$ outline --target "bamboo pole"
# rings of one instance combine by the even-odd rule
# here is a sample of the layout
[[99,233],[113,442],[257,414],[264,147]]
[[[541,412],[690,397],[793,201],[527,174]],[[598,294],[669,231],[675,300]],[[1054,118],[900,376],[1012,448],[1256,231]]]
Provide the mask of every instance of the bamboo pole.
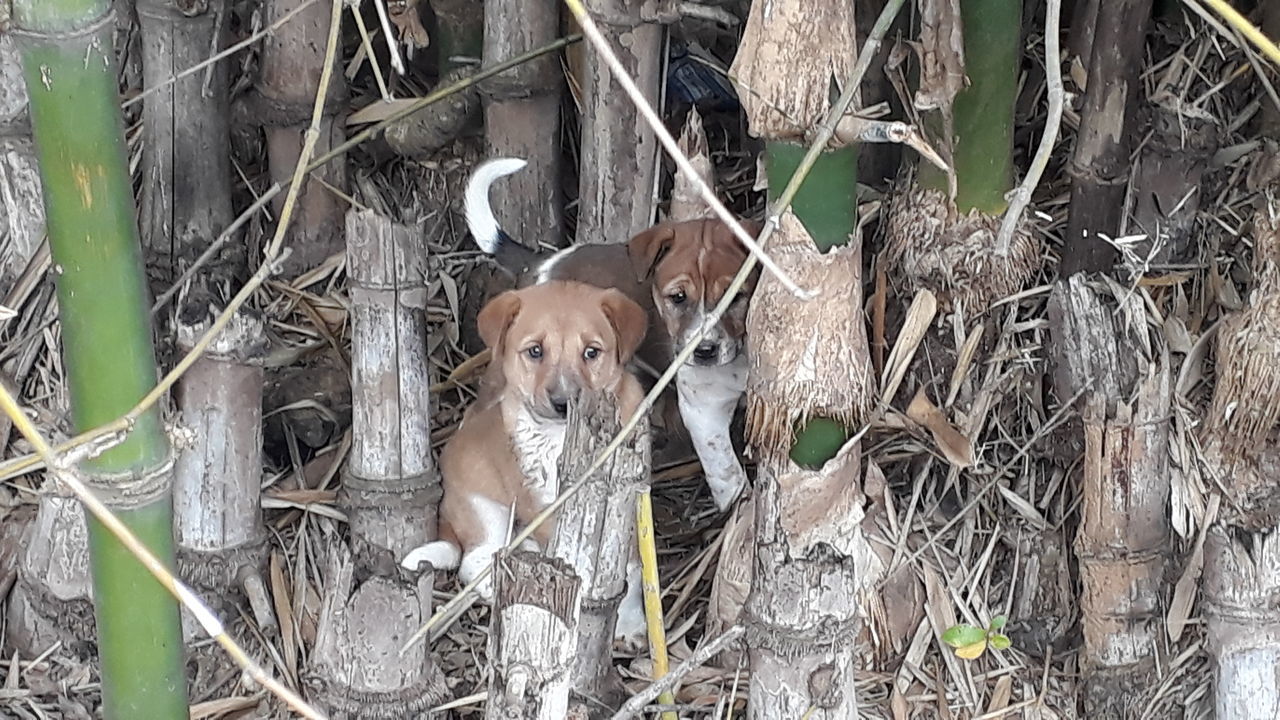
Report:
[[[80,432],[117,418],[146,394],[157,380],[143,271],[120,113],[112,37],[114,15],[107,0],[21,0],[13,5],[13,32],[22,50],[54,264],[59,268],[57,289],[74,430]],[[88,522],[105,717],[113,718],[187,718],[188,712],[178,604],[132,554],[94,517]],[[157,407],[138,416],[126,440],[83,464],[87,480],[117,516],[171,569],[174,563],[171,499],[172,459]]]

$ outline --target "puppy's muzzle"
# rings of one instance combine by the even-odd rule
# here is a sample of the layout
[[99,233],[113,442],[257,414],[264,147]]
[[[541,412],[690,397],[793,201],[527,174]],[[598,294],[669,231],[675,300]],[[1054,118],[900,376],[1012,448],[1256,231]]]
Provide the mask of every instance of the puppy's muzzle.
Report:
[[704,340],[698,344],[693,353],[694,360],[703,365],[707,365],[714,364],[718,359],[722,350],[717,342]]
[[568,404],[577,393],[579,389],[575,384],[562,377],[558,377],[547,386],[544,400],[539,403],[539,414],[549,419],[567,419]]

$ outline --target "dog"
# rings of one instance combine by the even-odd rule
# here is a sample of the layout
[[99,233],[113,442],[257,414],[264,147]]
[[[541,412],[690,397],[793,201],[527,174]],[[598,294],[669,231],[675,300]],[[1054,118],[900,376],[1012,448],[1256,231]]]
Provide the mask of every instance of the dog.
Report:
[[[439,540],[410,551],[401,564],[414,570],[425,560],[441,571],[456,569],[464,584],[475,580],[496,552],[507,544],[512,528],[524,528],[558,496],[562,486],[557,467],[566,437],[568,404],[582,392],[612,392],[618,401],[619,422],[625,422],[644,400],[641,385],[626,367],[645,335],[648,319],[642,308],[619,291],[573,282],[553,281],[500,294],[486,304],[476,320],[482,338],[493,354],[491,373],[439,457],[444,495],[440,505]],[[628,592],[619,608],[616,638],[625,647],[637,647],[646,635],[638,552],[634,552],[629,565]],[[522,547],[537,551],[549,547],[553,518],[537,527]],[[476,587],[487,603],[493,598],[491,575]]]
[[[704,331],[710,310],[718,304],[748,255],[728,226],[715,218],[663,223],[634,236],[625,244],[580,244],[551,253],[533,251],[517,243],[498,225],[488,197],[492,183],[525,167],[526,161],[515,158],[500,158],[484,162],[474,170],[463,195],[467,225],[477,245],[514,279],[518,288],[559,280],[572,280],[620,290],[658,321],[649,326],[636,363],[654,377],[674,359],[675,351]],[[746,360],[744,355],[746,311],[760,272],[756,268],[719,321],[705,328],[703,338],[675,377],[680,415],[703,467],[707,485],[719,510],[726,511],[745,489],[747,478],[730,439],[730,424],[745,390]],[[763,228],[758,222],[742,221],[745,230],[756,236]]]

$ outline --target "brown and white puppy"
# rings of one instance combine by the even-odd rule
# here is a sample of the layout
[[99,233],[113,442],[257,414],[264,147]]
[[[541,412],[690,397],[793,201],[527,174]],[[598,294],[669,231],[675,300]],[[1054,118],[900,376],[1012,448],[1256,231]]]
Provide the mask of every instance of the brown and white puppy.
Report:
[[[744,351],[746,316],[750,298],[759,276],[759,269],[753,270],[717,322],[709,323],[711,312],[722,300],[749,255],[724,223],[710,219],[661,224],[636,236],[627,244],[634,264],[650,279],[655,309],[675,347],[684,347],[702,335],[688,361],[678,369],[676,377],[680,414],[702,464],[707,485],[718,507],[724,511],[741,493],[748,481],[731,441],[730,424],[745,390],[747,367]],[[762,229],[758,223],[744,222],[744,229],[756,236]]]
[[[639,366],[654,377],[673,360],[676,351],[706,327],[705,335],[677,376],[680,414],[704,468],[710,490],[719,508],[724,510],[739,496],[747,479],[729,440],[729,423],[745,388],[744,328],[746,311],[758,272],[754,273],[718,323],[707,325],[707,314],[717,304],[748,254],[726,225],[715,219],[664,223],[633,237],[627,244],[580,244],[548,254],[532,251],[515,242],[498,224],[488,199],[492,183],[525,167],[524,159],[500,158],[484,162],[474,170],[464,194],[467,223],[478,246],[490,256],[523,287],[558,280],[573,280],[617,289],[633,299],[654,319],[638,354]],[[743,222],[752,235],[760,232],[759,223]]]
[[[473,581],[490,561],[494,553],[556,498],[562,488],[557,468],[566,435],[568,404],[581,392],[609,392],[617,396],[619,420],[625,422],[644,399],[640,384],[625,368],[645,334],[648,321],[643,309],[620,292],[575,282],[555,281],[499,294],[482,308],[477,321],[481,336],[493,354],[491,371],[476,403],[469,407],[456,433],[447,441],[440,458],[443,489],[438,540],[411,551],[401,563],[413,570],[425,559],[438,569],[457,569],[464,584]],[[645,630],[637,557],[632,560],[633,580],[619,612],[617,635],[632,644]],[[551,520],[537,527],[526,546],[530,549],[546,548],[552,534]],[[488,577],[477,589],[486,602],[492,600],[492,583]]]

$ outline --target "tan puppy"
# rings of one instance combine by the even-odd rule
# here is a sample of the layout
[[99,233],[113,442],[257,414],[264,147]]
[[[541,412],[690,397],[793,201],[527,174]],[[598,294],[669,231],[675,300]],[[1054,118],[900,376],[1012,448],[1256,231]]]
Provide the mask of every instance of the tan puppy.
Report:
[[[709,314],[720,303],[748,256],[745,250],[726,225],[714,219],[661,224],[634,237],[628,245],[633,265],[650,279],[654,307],[676,349],[683,347],[703,333],[689,360],[678,369],[676,377],[680,414],[702,465],[707,485],[718,507],[724,511],[738,498],[748,481],[730,439],[730,422],[746,387],[745,324],[750,297],[759,278],[759,269],[753,270],[737,295],[716,323],[708,324]],[[744,229],[755,236],[763,229],[757,222],[743,222]]]
[[[562,489],[557,467],[566,436],[568,403],[582,391],[611,392],[617,397],[619,420],[625,422],[643,401],[641,385],[625,368],[643,339],[648,324],[646,314],[637,304],[618,291],[574,282],[555,281],[499,294],[484,307],[477,318],[479,333],[494,355],[483,389],[442,451],[440,462],[443,490],[438,541],[416,548],[401,562],[412,569],[425,560],[438,569],[458,568],[461,581],[471,583],[512,535],[550,504]],[[644,634],[644,619],[638,572],[619,611],[618,633],[627,643]],[[539,526],[526,544],[529,549],[546,549],[552,532],[551,520]],[[492,582],[488,577],[477,589],[486,602],[492,599]]]

